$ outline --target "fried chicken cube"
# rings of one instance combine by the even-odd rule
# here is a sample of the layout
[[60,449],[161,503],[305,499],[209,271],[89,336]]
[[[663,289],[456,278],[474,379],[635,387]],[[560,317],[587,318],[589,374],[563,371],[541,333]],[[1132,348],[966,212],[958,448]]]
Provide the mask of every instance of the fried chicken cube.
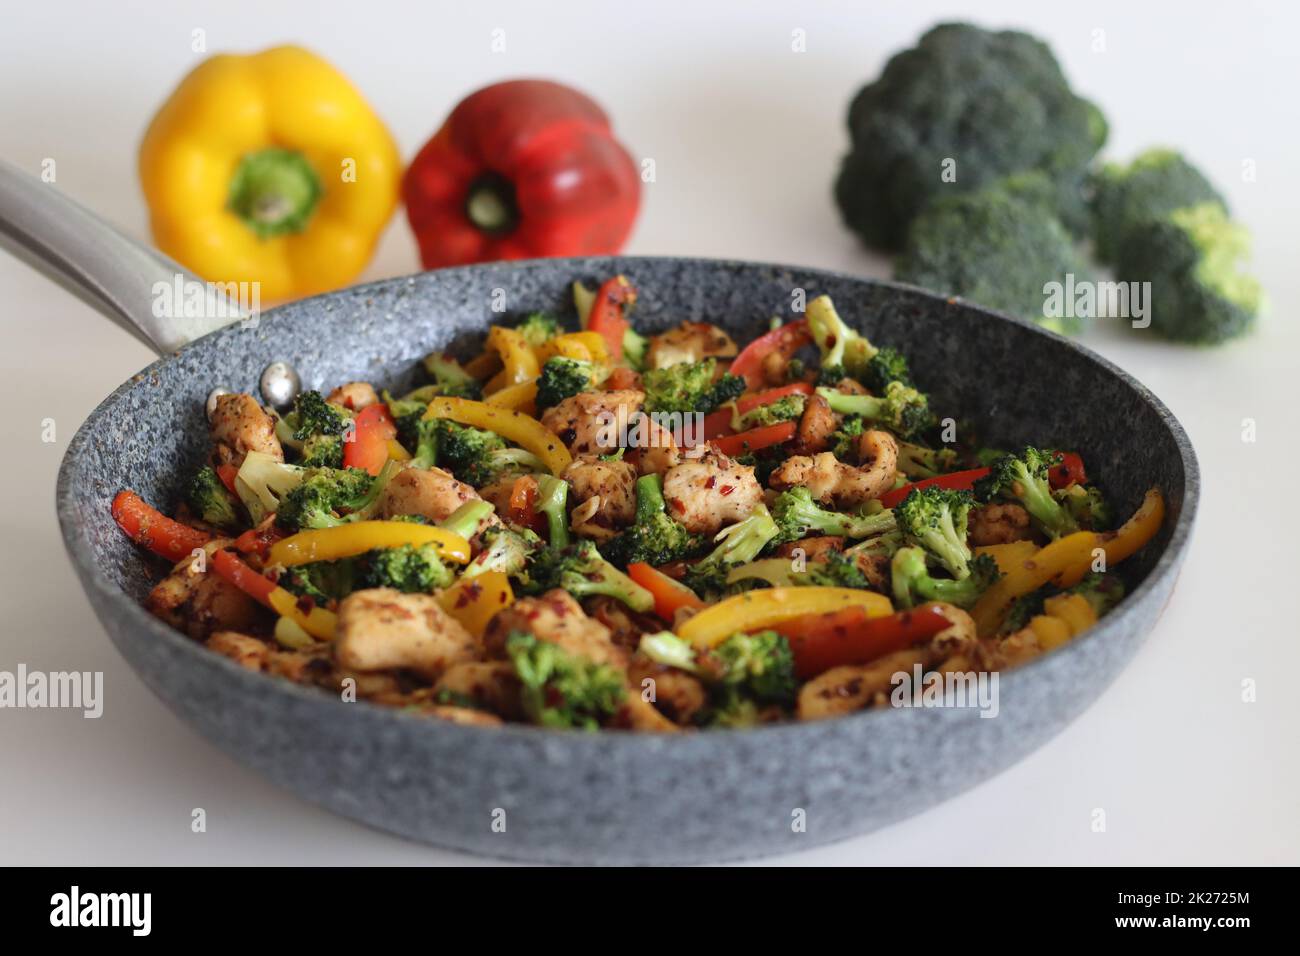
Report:
[[755,477],[753,467],[739,464],[726,456],[711,450],[696,460],[685,460],[668,470],[663,479],[663,491],[669,514],[692,533],[711,534],[750,515],[763,500],[763,489]]
[[536,598],[522,598],[495,616],[490,623],[485,638],[485,646],[489,657],[504,659],[506,641],[511,633],[517,631],[530,633],[539,640],[557,645],[569,654],[600,664],[610,664],[621,670],[627,666],[628,652],[613,643],[609,628],[587,616],[577,601],[565,590],[556,588]]
[[970,509],[969,515],[968,542],[972,547],[1000,544],[1031,539],[1033,535],[1028,512],[1021,505],[1010,503],[992,503]]
[[593,498],[598,499],[598,506],[594,509],[590,522],[608,528],[619,528],[628,525],[635,517],[635,484],[637,477],[636,467],[625,461],[602,460],[597,457],[575,458],[561,476],[570,484],[570,501],[579,506]]
[[610,454],[620,447],[619,438],[633,427],[632,416],[644,406],[645,392],[633,389],[610,391],[592,391],[580,393],[564,400],[544,412],[541,419],[542,425],[557,435],[575,457]]
[[357,381],[340,385],[330,392],[326,399],[329,403],[338,405],[353,411],[359,411],[367,407],[378,403],[380,398],[373,386],[367,382]]
[[[443,521],[466,502],[481,500],[479,493],[471,486],[458,480],[448,472],[435,468],[406,467],[394,476],[381,494],[379,504],[381,514],[387,518],[403,515],[420,515],[434,522]],[[489,514],[478,526],[476,533],[501,522],[495,514]]]
[[738,355],[738,348],[734,340],[722,329],[709,323],[684,321],[676,327],[651,337],[647,353],[647,362],[651,368],[663,368],[682,363],[697,363],[709,357],[730,358]]
[[334,655],[341,667],[364,671],[404,668],[435,678],[456,663],[478,659],[482,655],[478,643],[462,625],[443,610],[435,596],[421,593],[404,593],[388,587],[355,591],[339,603]]
[[228,393],[217,397],[209,423],[210,435],[214,446],[213,459],[215,464],[239,467],[249,451],[256,451],[269,455],[277,461],[284,461],[283,448],[275,433],[275,421],[251,395],[243,393]]
[[258,605],[243,592],[211,571],[210,557],[215,551],[231,545],[233,539],[219,538],[208,542],[204,547],[208,560],[200,562],[190,555],[176,563],[169,575],[153,587],[145,601],[146,609],[174,628],[200,641],[217,631],[243,631],[257,621]]

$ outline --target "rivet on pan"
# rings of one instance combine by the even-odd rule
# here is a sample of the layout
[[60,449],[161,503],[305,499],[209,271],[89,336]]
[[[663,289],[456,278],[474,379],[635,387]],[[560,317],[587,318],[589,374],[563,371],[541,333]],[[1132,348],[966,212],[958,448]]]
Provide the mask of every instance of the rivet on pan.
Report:
[[230,394],[230,390],[223,387],[216,387],[208,394],[205,404],[205,409],[207,417],[210,421],[214,414],[217,401],[219,397],[226,394]]
[[282,361],[270,363],[263,371],[260,378],[260,387],[264,402],[274,408],[283,409],[289,406],[300,392],[301,384],[299,375],[291,365]]

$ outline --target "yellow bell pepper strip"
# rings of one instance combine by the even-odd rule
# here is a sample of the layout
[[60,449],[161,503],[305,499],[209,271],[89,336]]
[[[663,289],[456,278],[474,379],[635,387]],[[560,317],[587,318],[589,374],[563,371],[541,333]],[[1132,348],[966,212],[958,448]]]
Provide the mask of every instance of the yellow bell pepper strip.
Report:
[[486,351],[463,364],[464,370],[474,378],[480,381],[486,381],[502,369],[503,364],[498,354]]
[[399,521],[359,521],[332,527],[302,531],[276,542],[269,551],[268,564],[289,567],[317,561],[332,560],[358,555],[377,548],[390,548],[410,545],[418,547],[431,544],[438,548],[440,558],[466,564],[470,557],[470,547],[465,538],[439,527]]
[[980,546],[972,549],[976,555],[987,554],[994,560],[1001,574],[1006,575],[1016,566],[1032,558],[1039,549],[1038,545],[1029,540],[1022,540],[1012,542],[992,545]]
[[430,399],[424,418],[443,418],[492,432],[516,444],[540,458],[553,475],[560,475],[572,460],[572,456],[556,435],[535,419],[518,411],[504,409],[485,403],[454,397],[443,396]]
[[301,47],[281,46],[250,55],[218,55],[205,60],[185,78],[149,124],[139,152],[139,170],[156,246],[207,281],[260,283],[260,299],[271,302],[347,286],[365,267],[397,201],[403,163],[392,136],[350,82],[329,63]]
[[489,331],[484,348],[499,355],[503,365],[502,370],[486,384],[485,393],[489,395],[506,387],[534,380],[541,373],[538,358],[522,333],[518,330],[495,325]]
[[583,331],[574,333],[567,333],[551,338],[537,347],[535,351],[539,364],[543,364],[550,358],[558,356],[605,365],[609,362],[607,346],[604,337],[595,332]]
[[470,578],[462,578],[451,587],[437,595],[438,605],[476,637],[482,637],[490,621],[497,613],[513,604],[514,596],[507,575],[499,571],[487,571]]
[[1027,626],[1034,634],[1040,648],[1044,651],[1051,650],[1068,642],[1072,636],[1071,629],[1066,622],[1054,616],[1046,615],[1035,615],[1029,622]]
[[1092,568],[1095,549],[1103,549],[1109,568],[1147,544],[1160,528],[1164,515],[1164,502],[1160,489],[1152,487],[1147,493],[1141,506],[1125,524],[1113,532],[1078,532],[1061,538],[1038,551],[1030,558],[1011,568],[981,596],[970,612],[980,636],[994,635],[1013,601],[1050,582],[1064,588],[1078,583]]
[[1044,601],[1044,614],[1064,622],[1069,626],[1071,638],[1077,636],[1095,625],[1098,619],[1093,605],[1080,595],[1066,593],[1049,598]]
[[511,410],[516,410],[530,416],[534,415],[536,410],[535,404],[538,388],[535,380],[505,387],[489,396],[485,399],[487,404]]
[[396,461],[406,461],[411,459],[411,454],[395,439],[391,439],[387,442],[388,454],[389,459]]
[[871,617],[890,615],[893,611],[890,599],[874,592],[850,588],[824,587],[776,587],[745,592],[719,602],[693,616],[677,629],[678,636],[701,648],[710,648],[734,633],[764,630],[789,619],[812,615],[833,613],[851,607],[860,607]]
[[251,568],[230,551],[218,550],[212,554],[212,568],[217,575],[255,600],[284,617],[288,618],[313,637],[327,641],[334,639],[337,621],[335,613],[309,603],[305,605],[299,598]]

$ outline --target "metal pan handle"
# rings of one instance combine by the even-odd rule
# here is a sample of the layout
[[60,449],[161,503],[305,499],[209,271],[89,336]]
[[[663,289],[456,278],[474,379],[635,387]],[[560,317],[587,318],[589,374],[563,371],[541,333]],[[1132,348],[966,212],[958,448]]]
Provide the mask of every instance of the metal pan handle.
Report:
[[202,282],[174,261],[135,241],[50,185],[0,160],[0,245],[106,316],[160,354],[166,354],[211,331],[246,317],[237,304],[218,286]]

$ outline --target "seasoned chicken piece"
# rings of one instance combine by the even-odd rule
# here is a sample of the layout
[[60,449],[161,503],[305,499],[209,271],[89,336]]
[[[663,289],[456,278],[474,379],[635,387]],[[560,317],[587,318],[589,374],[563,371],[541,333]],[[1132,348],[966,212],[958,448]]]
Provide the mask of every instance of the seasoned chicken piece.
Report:
[[796,449],[800,454],[809,455],[825,451],[829,447],[831,435],[838,426],[839,419],[831,409],[826,399],[819,395],[814,395],[806,401],[796,435]]
[[265,641],[234,631],[225,630],[215,632],[204,642],[207,648],[231,659],[246,669],[259,672],[265,669],[271,649]]
[[599,500],[590,520],[593,524],[608,528],[618,528],[628,525],[635,517],[635,482],[638,476],[635,467],[626,461],[607,461],[593,457],[575,458],[562,474],[562,478],[570,484],[570,501],[579,505],[594,498]]
[[[440,469],[407,467],[393,477],[380,495],[379,506],[381,514],[386,518],[402,515],[420,515],[434,522],[442,521],[468,501],[481,500],[477,491],[471,486],[457,480],[449,473]],[[500,519],[493,513],[479,523],[476,534],[488,527],[500,524]]]
[[278,461],[284,461],[283,449],[275,433],[275,421],[250,394],[231,393],[218,396],[209,424],[210,434],[214,445],[213,458],[215,464],[241,466],[248,451],[263,452]]
[[356,411],[378,403],[380,399],[373,386],[366,382],[357,381],[343,384],[331,391],[325,401]]
[[390,588],[375,588],[355,591],[339,603],[336,639],[334,643],[335,660],[343,667],[363,671],[405,668],[435,678],[453,664],[479,658],[479,645],[458,621],[446,614],[433,595],[416,593],[406,594]]
[[771,487],[781,490],[801,486],[806,487],[815,500],[842,508],[856,507],[878,497],[893,486],[897,461],[897,444],[892,435],[885,431],[871,430],[864,433],[859,441],[859,454],[864,464],[856,467],[840,462],[829,452],[822,452],[812,457],[796,456],[787,460],[769,477]]
[[609,374],[601,384],[601,389],[605,391],[636,390],[642,390],[642,380],[641,375],[632,369],[622,366],[618,366],[611,370]]
[[707,701],[707,693],[702,682],[693,675],[677,669],[664,666],[638,655],[633,658],[628,670],[628,677],[631,687],[629,693],[640,694],[652,687],[654,696],[653,703],[658,710],[678,725],[690,725],[694,716],[703,709]]
[[651,732],[668,733],[680,732],[680,728],[656,709],[654,705],[644,699],[639,688],[629,688],[625,695],[623,704],[610,720],[608,726],[613,728]]
[[624,458],[636,468],[638,475],[663,474],[683,460],[672,432],[643,413],[635,419],[635,427],[631,436],[634,444]]
[[664,476],[663,491],[669,514],[693,533],[713,533],[750,515],[758,504],[763,503],[763,490],[754,475],[754,467],[741,465],[722,454],[711,451],[696,460],[686,460],[670,469]]
[[761,359],[761,368],[765,383],[774,387],[787,384],[788,372],[790,361],[789,357],[780,351],[774,350]]
[[510,502],[515,482],[519,475],[515,473],[507,472],[490,483],[479,488],[477,492],[480,497],[492,504],[498,515],[509,514]]
[[777,549],[777,555],[783,557],[794,557],[794,551],[802,550],[806,559],[810,561],[825,560],[829,554],[841,552],[844,548],[845,538],[838,536],[814,536],[782,544]]
[[1031,539],[1033,535],[1028,512],[1020,505],[991,503],[971,509],[969,513],[968,543],[973,547],[999,544]]
[[145,602],[146,609],[174,628],[196,639],[203,639],[218,631],[237,631],[246,629],[255,622],[258,612],[256,603],[240,590],[211,571],[210,557],[215,551],[233,544],[231,538],[217,538],[203,546],[209,560],[198,570],[199,563],[191,556],[178,561],[168,576],[153,587]]
[[644,392],[632,389],[614,391],[584,392],[566,399],[544,412],[540,421],[544,426],[557,435],[575,457],[608,454],[613,453],[619,446],[619,438],[632,429],[632,415],[641,409],[645,398]]
[[503,722],[500,717],[485,711],[464,707],[437,705],[422,712],[437,718],[459,724],[481,726],[500,726]]
[[738,354],[737,345],[725,331],[709,323],[683,321],[678,327],[652,337],[646,354],[649,367],[658,369],[685,362],[697,363],[708,357],[729,358]]
[[444,672],[433,687],[432,697],[436,702],[446,693],[453,701],[472,702],[474,706],[511,718],[521,718],[520,697],[521,685],[512,665],[504,661],[471,661],[453,665]]
[[643,634],[657,632],[664,629],[663,622],[652,614],[639,614],[630,610],[624,603],[612,597],[602,595],[588,598],[582,603],[588,615],[609,629],[613,643],[630,651],[635,651]]
[[511,631],[529,632],[539,640],[557,645],[570,654],[588,659],[596,663],[613,665],[621,670],[627,666],[628,653],[613,643],[610,632],[603,624],[589,618],[575,599],[563,589],[554,589],[536,598],[522,598],[492,618],[485,636],[485,645],[489,656],[500,659],[505,657],[505,645]]

